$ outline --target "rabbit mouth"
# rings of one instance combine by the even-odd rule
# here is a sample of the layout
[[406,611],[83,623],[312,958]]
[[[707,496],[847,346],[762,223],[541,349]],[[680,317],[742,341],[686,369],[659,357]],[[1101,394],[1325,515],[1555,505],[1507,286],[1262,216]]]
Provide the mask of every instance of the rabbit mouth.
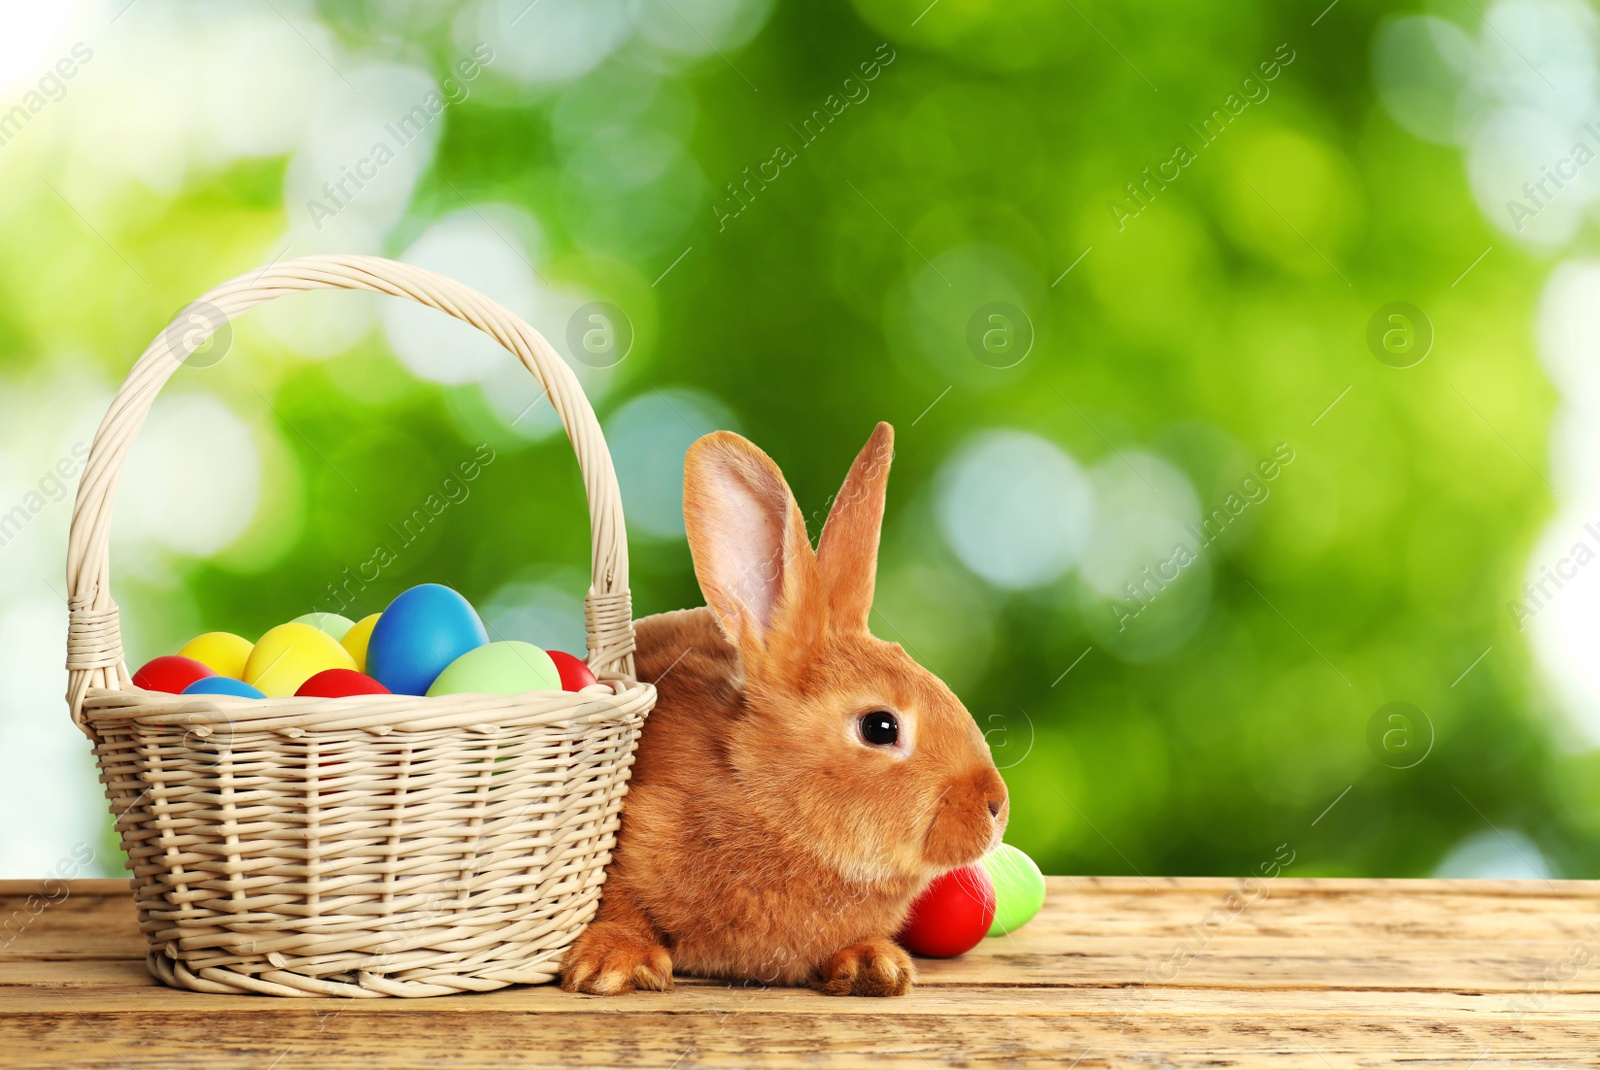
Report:
[[985,811],[980,825],[977,815],[952,807],[949,798],[955,785],[945,787],[930,808],[930,816],[922,838],[921,853],[924,862],[940,870],[973,862],[992,849],[1000,834],[1000,829]]

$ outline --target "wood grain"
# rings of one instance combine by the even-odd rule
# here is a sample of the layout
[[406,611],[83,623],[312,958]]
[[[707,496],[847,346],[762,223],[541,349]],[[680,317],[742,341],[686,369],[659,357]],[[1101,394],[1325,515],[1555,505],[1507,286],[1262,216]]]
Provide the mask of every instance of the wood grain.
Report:
[[[550,986],[420,1000],[325,1000],[203,995],[163,989],[144,970],[144,948],[125,881],[0,882],[0,990],[0,1062],[9,1067],[434,1067],[954,1066],[1203,1067],[1577,1067],[1600,1063],[1600,891],[1584,882],[1274,880],[1243,906],[1230,880],[1052,878],[1045,912],[1021,932],[989,940],[959,960],[918,962],[922,981],[909,996],[891,1001],[833,999],[798,989],[750,989],[685,978],[676,992],[609,999],[568,995]],[[28,896],[59,899],[30,915]]]

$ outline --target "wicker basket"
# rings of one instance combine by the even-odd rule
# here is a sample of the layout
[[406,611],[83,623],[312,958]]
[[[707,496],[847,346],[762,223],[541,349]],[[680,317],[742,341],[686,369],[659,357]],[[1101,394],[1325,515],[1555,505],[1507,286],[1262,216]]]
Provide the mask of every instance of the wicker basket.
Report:
[[[511,312],[461,284],[409,265],[365,256],[315,256],[274,264],[218,286],[185,311],[211,322],[187,334],[177,320],[139,358],[96,433],[74,508],[69,545],[68,701],[74,721],[90,736],[127,859],[153,974],[166,984],[207,992],[342,996],[427,996],[553,980],[562,955],[595,912],[638,736],[656,693],[635,678],[623,513],[614,470],[595,416],[570,369],[541,336]],[[108,524],[124,458],[160,387],[211,332],[249,308],[277,297],[320,288],[367,290],[408,298],[452,315],[495,337],[543,383],[576,451],[590,506],[593,579],[585,602],[590,666],[602,682],[577,693],[250,699],[184,697],[135,689],[126,667],[109,583]]]

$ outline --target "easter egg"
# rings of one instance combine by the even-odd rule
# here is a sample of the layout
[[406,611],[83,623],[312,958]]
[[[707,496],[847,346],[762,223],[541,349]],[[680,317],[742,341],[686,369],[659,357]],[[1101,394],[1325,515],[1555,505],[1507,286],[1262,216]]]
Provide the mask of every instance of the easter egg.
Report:
[[134,686],[147,690],[179,694],[189,685],[199,679],[215,675],[212,669],[194,658],[177,655],[164,655],[153,659],[141,667],[131,678]]
[[351,620],[337,613],[325,612],[312,612],[293,619],[295,623],[305,623],[326,633],[336,640],[342,640],[354,624]]
[[575,692],[597,683],[596,678],[585,662],[574,656],[561,651],[552,651],[546,652],[558,669],[562,690]]
[[355,661],[358,670],[365,672],[369,640],[374,626],[381,614],[373,613],[354,623],[340,640],[341,644]]
[[205,633],[191,640],[178,651],[179,655],[198,661],[220,676],[242,678],[245,664],[253,645],[241,636],[232,633],[219,631]]
[[344,668],[332,668],[319,672],[305,681],[296,692],[296,696],[329,697],[342,697],[355,695],[384,694],[391,693],[383,685],[356,670]]
[[1046,892],[1045,880],[1038,866],[1021,850],[1008,844],[1002,844],[979,861],[993,883],[996,902],[995,913],[987,935],[998,936],[1015,930],[1030,921],[1042,907]]
[[259,689],[239,679],[222,676],[213,676],[196,680],[183,690],[183,695],[224,695],[258,699],[266,697]]
[[446,667],[468,652],[487,643],[487,633],[475,610],[458,592],[439,584],[422,584],[403,592],[385,609],[373,627],[367,648],[366,673],[397,694],[424,695]]
[[460,656],[440,673],[428,690],[430,696],[465,693],[480,693],[512,695],[535,690],[561,690],[561,675],[555,663],[545,651],[531,644],[518,641],[501,641],[478,647]]
[[354,661],[341,645],[326,633],[306,623],[292,622],[275,627],[264,634],[254,647],[246,664],[244,679],[271,697],[291,696],[310,677],[327,668],[354,668]]
[[973,864],[949,871],[934,880],[913,903],[910,913],[895,940],[915,955],[933,958],[955,957],[973,948],[983,939],[993,921],[996,903],[994,886],[982,866]]

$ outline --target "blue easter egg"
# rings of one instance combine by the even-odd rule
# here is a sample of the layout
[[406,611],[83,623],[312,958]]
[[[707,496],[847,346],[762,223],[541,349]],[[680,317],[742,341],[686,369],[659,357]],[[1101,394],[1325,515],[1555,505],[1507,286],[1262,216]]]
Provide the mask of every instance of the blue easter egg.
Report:
[[488,642],[486,629],[470,603],[456,591],[439,584],[423,584],[403,592],[383,611],[373,628],[367,649],[366,673],[396,694],[424,695],[441,672],[461,655]]
[[263,692],[250,684],[238,679],[220,676],[214,676],[195,680],[180,693],[186,695],[226,695],[258,699],[266,697]]

